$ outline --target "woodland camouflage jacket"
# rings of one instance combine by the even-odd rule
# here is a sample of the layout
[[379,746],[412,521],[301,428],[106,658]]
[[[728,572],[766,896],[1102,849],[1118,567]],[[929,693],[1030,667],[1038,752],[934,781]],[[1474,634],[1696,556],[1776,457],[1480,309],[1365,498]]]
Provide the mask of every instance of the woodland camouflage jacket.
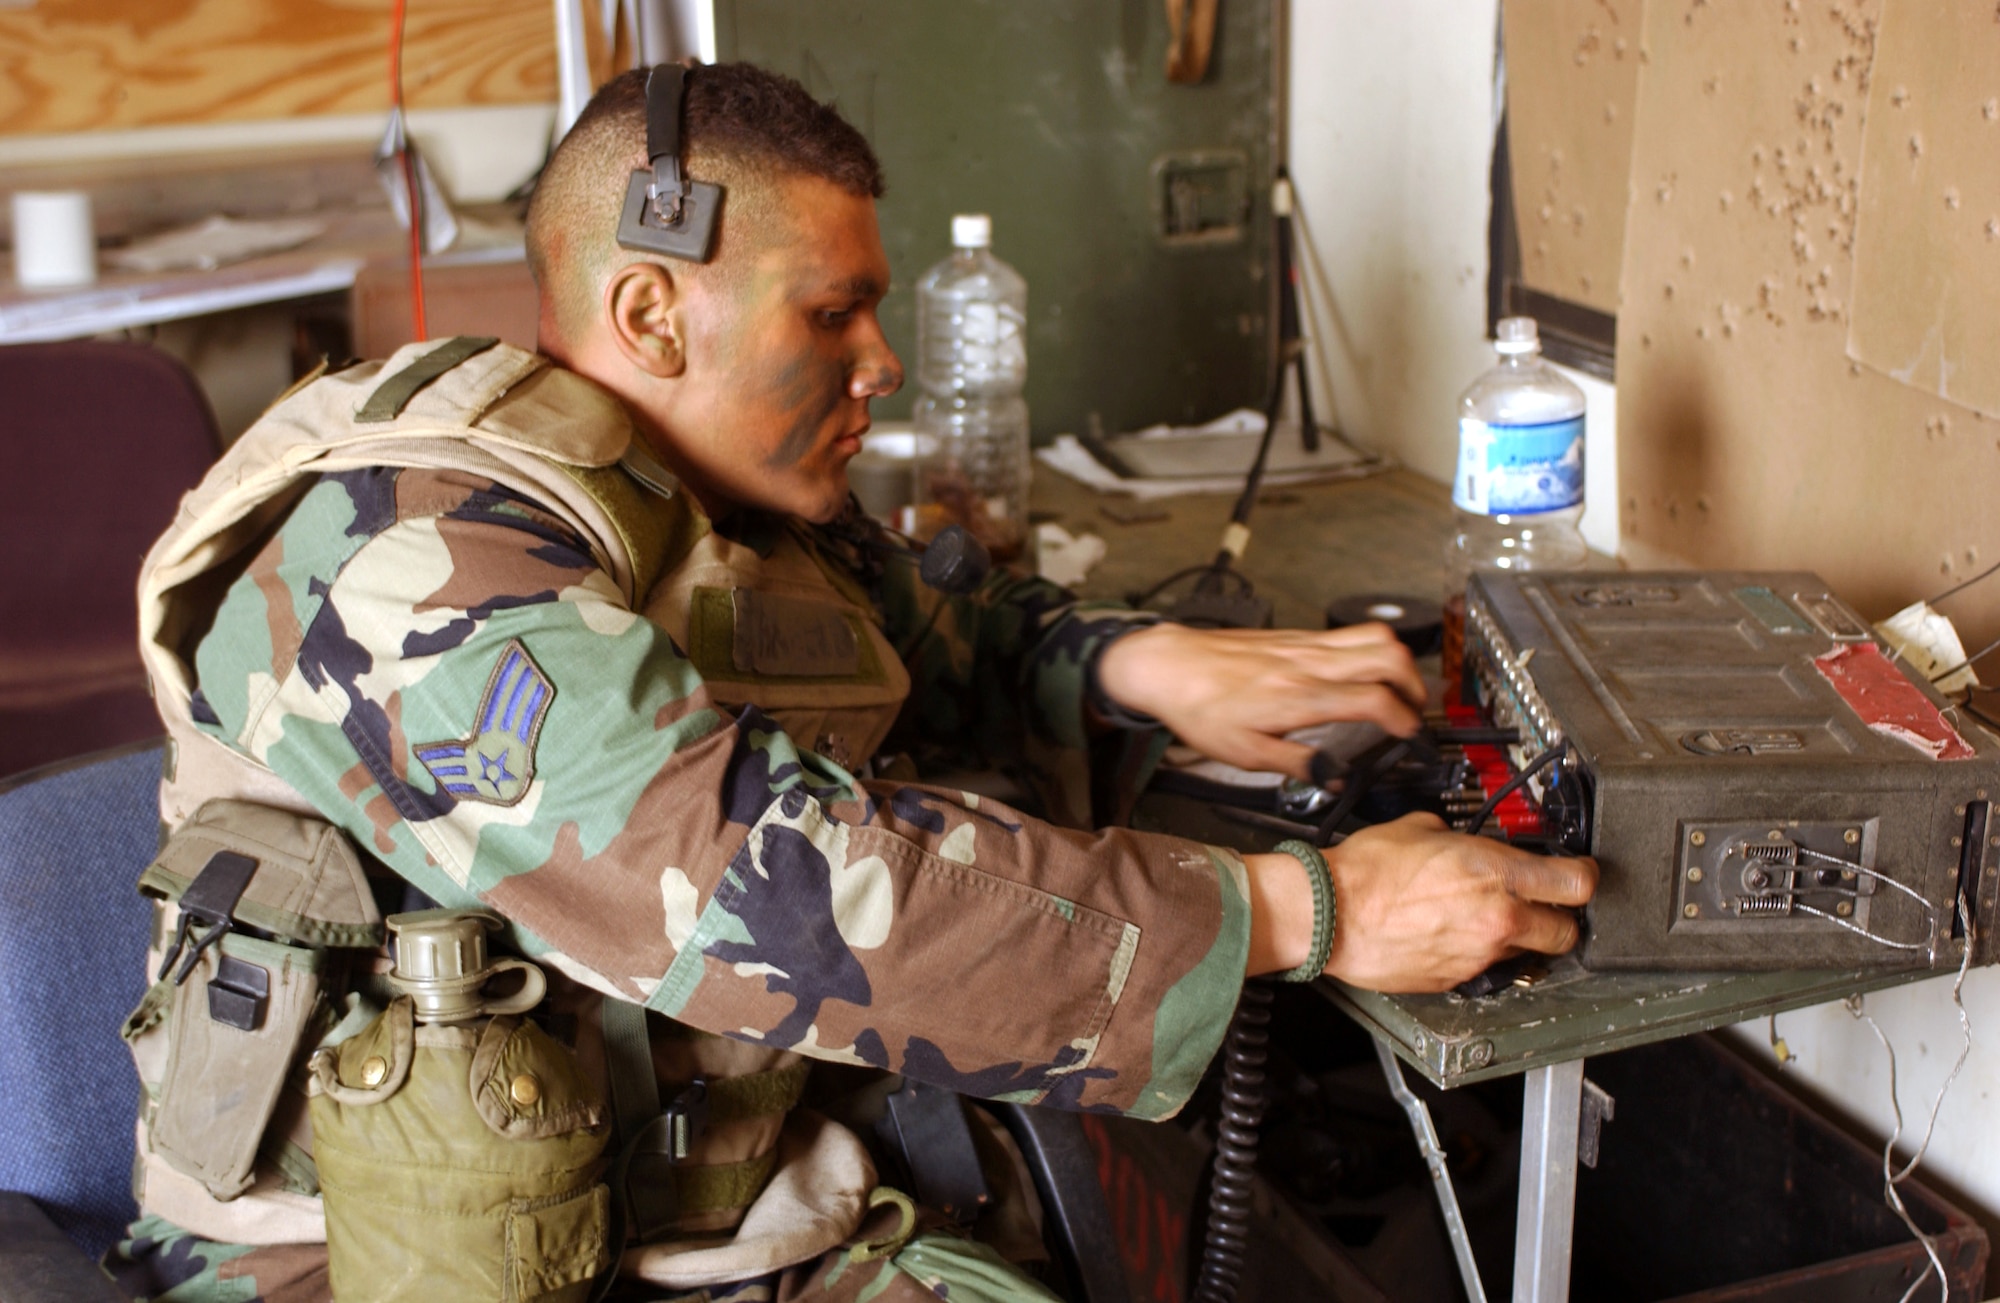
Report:
[[243,517],[236,559],[173,559],[169,539],[149,560],[148,654],[168,722],[184,711],[183,766],[197,730],[343,827],[359,846],[440,903],[498,910],[521,950],[574,979],[700,1028],[773,1048],[898,1071],[968,1094],[1162,1117],[1181,1107],[1219,1043],[1242,980],[1249,931],[1242,864],[1230,853],[1136,831],[1076,832],[957,790],[858,778],[729,686],[731,641],[702,631],[703,608],[729,615],[729,594],[673,582],[687,558],[705,556],[739,573],[808,560],[867,617],[853,655],[900,658],[911,683],[888,748],[936,744],[1013,763],[1038,782],[1055,813],[1087,818],[1083,761],[1095,744],[1100,779],[1135,748],[1085,722],[1085,666],[1130,613],[1084,604],[1043,582],[997,572],[973,595],[947,599],[920,584],[914,555],[856,516],[822,529],[752,517],[719,534],[682,493],[646,493],[651,535],[615,564],[607,530],[534,487],[622,472],[632,437],[623,413],[595,387],[504,345],[433,383],[371,432],[356,414],[428,345],[319,379],[281,401],[184,506],[182,525],[208,501],[292,476]]

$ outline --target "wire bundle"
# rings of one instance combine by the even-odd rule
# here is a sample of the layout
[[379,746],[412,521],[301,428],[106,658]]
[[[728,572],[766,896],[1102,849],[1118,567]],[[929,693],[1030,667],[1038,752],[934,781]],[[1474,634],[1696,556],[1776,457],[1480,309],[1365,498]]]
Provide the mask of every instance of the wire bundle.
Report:
[[409,147],[407,121],[404,109],[402,62],[407,0],[393,0],[391,37],[389,55],[392,111],[399,127],[398,158],[408,198],[412,319],[414,339],[420,341],[428,338],[422,268],[423,226],[422,198],[414,159]]

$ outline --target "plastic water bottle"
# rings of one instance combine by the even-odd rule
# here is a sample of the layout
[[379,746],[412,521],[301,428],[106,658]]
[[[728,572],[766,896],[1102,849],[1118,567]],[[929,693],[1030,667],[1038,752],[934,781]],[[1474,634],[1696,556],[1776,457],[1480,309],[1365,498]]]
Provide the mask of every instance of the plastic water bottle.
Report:
[[1464,598],[1466,582],[1474,570],[1564,570],[1584,567],[1589,552],[1577,525],[1584,510],[1585,394],[1541,359],[1536,320],[1512,316],[1497,323],[1495,346],[1500,361],[1465,390],[1460,401],[1458,466],[1453,485],[1456,525],[1446,549],[1447,588],[1445,605],[1443,666],[1448,688],[1455,688],[1463,653]]
[[1025,322],[1027,287],[1021,275],[991,253],[991,219],[985,214],[954,216],[952,223],[953,253],[924,274],[917,285],[918,378],[922,391],[912,413],[918,432],[935,437],[939,451],[918,485],[919,534],[930,535],[951,522],[963,525],[988,546],[997,561],[1019,556],[1024,544],[1030,469],[1028,408],[1022,396],[1026,378]]

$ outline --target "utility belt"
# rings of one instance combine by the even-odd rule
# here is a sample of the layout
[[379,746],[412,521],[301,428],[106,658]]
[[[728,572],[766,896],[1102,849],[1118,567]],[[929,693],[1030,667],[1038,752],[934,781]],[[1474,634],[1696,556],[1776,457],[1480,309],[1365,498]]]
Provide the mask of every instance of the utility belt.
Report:
[[[792,1114],[808,1075],[804,1060],[735,1075],[695,1076],[663,1099],[644,1008],[608,998],[598,1010],[613,1108],[574,1050],[524,1015],[542,1003],[548,980],[537,964],[487,956],[487,937],[501,921],[485,911],[433,910],[382,918],[353,844],[333,825],[259,805],[213,800],[168,839],[138,885],[162,904],[153,983],[124,1027],[144,1088],[135,1193],[143,1206],[210,1238],[230,1239],[228,1209],[269,1195],[323,1212],[333,1291],[339,1298],[584,1300],[623,1249],[629,1270],[665,1284],[710,1283],[798,1262],[854,1234],[874,1175],[857,1142],[838,1126]],[[841,1194],[766,1241],[684,1253],[689,1235],[729,1238],[779,1167],[802,1162],[804,1189],[771,1190],[778,1211],[825,1202],[812,1180]],[[750,1151],[730,1161],[688,1163],[709,1131]],[[382,946],[393,932],[397,961],[389,967]]]

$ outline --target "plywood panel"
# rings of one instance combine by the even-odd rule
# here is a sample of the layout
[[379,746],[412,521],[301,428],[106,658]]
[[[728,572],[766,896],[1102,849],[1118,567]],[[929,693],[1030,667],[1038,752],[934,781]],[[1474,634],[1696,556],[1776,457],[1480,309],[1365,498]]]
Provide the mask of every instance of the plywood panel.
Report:
[[1642,0],[1506,0],[1502,12],[1507,75],[1508,144],[1524,282],[1533,289],[1615,314],[1624,235],[1635,98],[1639,71]]
[[1908,384],[1990,414],[2000,416],[2000,19],[1990,8],[1952,0],[1884,0],[1864,139],[1849,355]]
[[[388,103],[389,0],[40,0],[28,9],[0,9],[0,133],[58,132],[384,110]],[[409,5],[404,70],[407,101],[416,108],[549,101],[556,96],[553,19],[548,0],[415,0]]]
[[[494,336],[517,347],[533,351],[537,344],[539,300],[525,260],[485,264],[425,266],[426,327],[430,338],[441,339],[460,334]],[[414,338],[407,260],[388,260],[366,264],[357,278],[349,299],[354,353],[363,358],[384,358]]]
[[[2000,557],[2000,514],[1991,509],[2000,474],[2000,424],[1913,389],[1846,357],[1861,146],[1880,5],[1852,0],[1745,4],[1654,0],[1646,8],[1632,170],[1635,196],[1627,221],[1618,361],[1621,524],[1635,559],[1666,554],[1699,564],[1814,567],[1876,617]],[[2000,592],[1973,590],[1948,607],[1978,643],[2000,633]]]

